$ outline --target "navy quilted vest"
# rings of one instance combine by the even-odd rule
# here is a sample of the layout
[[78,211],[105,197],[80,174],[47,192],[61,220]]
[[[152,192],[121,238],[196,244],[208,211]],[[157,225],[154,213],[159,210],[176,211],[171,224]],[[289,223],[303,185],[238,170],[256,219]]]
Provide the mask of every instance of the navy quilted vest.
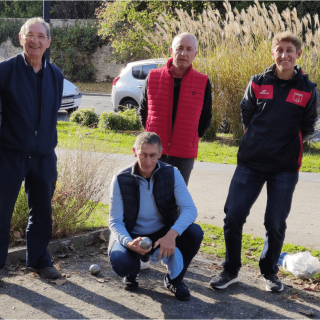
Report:
[[[180,213],[177,206],[174,194],[174,168],[170,165],[159,161],[160,165],[160,168],[156,170],[153,176],[154,181],[153,188],[153,193],[157,207],[160,213],[164,218],[166,225],[172,226],[178,218]],[[131,174],[132,166],[119,173],[117,177],[123,201],[124,209],[124,220],[125,226],[128,232],[132,231],[135,225],[138,216],[140,204],[139,179]]]

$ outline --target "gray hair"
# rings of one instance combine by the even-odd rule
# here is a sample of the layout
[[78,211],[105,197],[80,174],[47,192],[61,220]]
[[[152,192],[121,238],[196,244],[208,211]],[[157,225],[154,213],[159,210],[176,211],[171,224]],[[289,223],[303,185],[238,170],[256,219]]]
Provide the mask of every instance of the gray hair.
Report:
[[176,42],[187,36],[190,36],[194,39],[196,51],[197,49],[197,41],[196,37],[192,34],[188,32],[184,32],[175,36],[172,42],[171,48],[174,49],[175,43]]
[[39,17],[34,17],[36,18],[31,18],[26,21],[22,26],[19,33],[21,35],[26,35],[28,31],[30,26],[36,23],[41,23],[46,29],[46,34],[48,39],[50,39],[50,25],[41,18]]
[[141,132],[137,137],[134,144],[134,147],[136,151],[141,150],[141,147],[143,143],[149,144],[150,145],[157,144],[159,150],[159,154],[162,150],[162,146],[160,137],[155,133],[153,132]]

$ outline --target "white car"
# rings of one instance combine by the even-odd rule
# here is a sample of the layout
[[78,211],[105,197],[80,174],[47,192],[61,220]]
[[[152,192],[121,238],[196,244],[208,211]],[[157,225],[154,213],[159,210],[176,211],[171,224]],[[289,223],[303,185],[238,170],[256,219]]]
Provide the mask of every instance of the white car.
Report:
[[141,91],[145,80],[150,70],[158,68],[164,66],[166,63],[166,59],[154,59],[142,60],[134,62],[128,63],[126,67],[122,70],[119,76],[114,79],[112,86],[111,100],[114,111],[117,112],[119,111],[119,107],[134,108],[138,107],[140,99]]
[[80,103],[81,103],[82,95],[79,89],[73,84],[69,81],[65,79],[64,78],[63,89],[63,95],[60,109],[58,110],[65,110],[70,114],[74,111],[78,110]]

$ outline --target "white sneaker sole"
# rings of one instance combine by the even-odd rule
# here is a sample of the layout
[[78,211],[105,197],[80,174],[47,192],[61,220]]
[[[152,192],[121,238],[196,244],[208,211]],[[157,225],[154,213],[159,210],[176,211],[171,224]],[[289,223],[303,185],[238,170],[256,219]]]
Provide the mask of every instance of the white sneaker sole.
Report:
[[280,292],[284,290],[284,288],[283,284],[282,284],[280,289],[278,290],[271,290],[268,286],[267,284],[266,287],[266,291],[271,292],[276,292],[274,293]]
[[239,282],[239,277],[237,277],[233,279],[224,285],[220,286],[212,286],[213,288],[218,289],[224,289],[231,285],[231,284]]

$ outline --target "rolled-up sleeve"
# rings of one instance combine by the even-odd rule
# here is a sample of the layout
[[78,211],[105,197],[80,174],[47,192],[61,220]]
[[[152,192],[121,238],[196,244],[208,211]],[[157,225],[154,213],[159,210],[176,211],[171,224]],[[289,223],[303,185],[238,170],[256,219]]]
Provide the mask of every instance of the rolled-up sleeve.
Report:
[[180,215],[174,224],[171,229],[175,230],[180,236],[197,218],[197,210],[194,203],[192,198],[189,192],[182,176],[178,169],[174,168],[174,176],[175,182],[174,191],[176,202],[178,206],[180,211]]
[[116,176],[114,176],[111,183],[110,188],[110,208],[109,227],[111,231],[114,235],[119,243],[126,247],[128,241],[133,241],[127,230],[124,223],[124,210],[123,201],[118,181]]

